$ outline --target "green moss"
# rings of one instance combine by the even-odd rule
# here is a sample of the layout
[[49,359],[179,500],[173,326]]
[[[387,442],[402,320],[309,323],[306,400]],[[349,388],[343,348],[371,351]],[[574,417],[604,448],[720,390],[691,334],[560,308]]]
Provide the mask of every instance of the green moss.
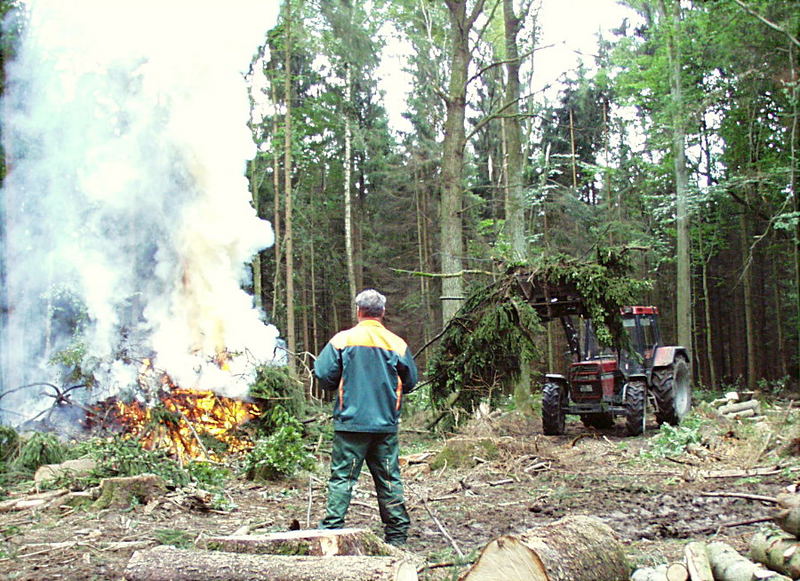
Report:
[[497,458],[499,454],[499,450],[495,442],[489,439],[478,439],[474,440],[462,439],[453,439],[448,441],[431,462],[430,464],[431,470],[438,470],[445,467],[450,468],[462,468],[474,466],[477,462],[476,457],[485,460],[491,460]]

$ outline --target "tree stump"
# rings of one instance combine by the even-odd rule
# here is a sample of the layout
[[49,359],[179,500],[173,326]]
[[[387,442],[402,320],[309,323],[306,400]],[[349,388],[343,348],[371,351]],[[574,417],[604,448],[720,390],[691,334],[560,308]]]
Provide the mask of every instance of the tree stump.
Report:
[[162,496],[167,491],[165,482],[159,476],[152,474],[143,474],[130,477],[117,477],[103,479],[100,484],[100,495],[92,505],[93,509],[118,508],[128,508],[135,500],[145,505],[152,499]]
[[136,551],[129,561],[123,576],[126,581],[317,581],[414,581],[418,579],[415,565],[407,560],[389,557],[347,556],[323,557],[272,555],[256,555],[185,549],[180,549],[170,546],[160,546],[151,549]]
[[754,563],[740,554],[728,544],[721,542],[712,542],[707,545],[707,551],[715,581],[752,581],[756,578],[760,581],[791,581],[790,578],[773,571],[766,569],[763,565]]
[[754,561],[765,565],[769,568],[796,579],[800,578],[800,542],[796,537],[780,532],[774,531],[770,532],[760,531],[753,536],[750,545],[750,558]]
[[207,549],[239,553],[320,556],[350,555],[355,556],[400,556],[401,551],[385,543],[368,529],[346,528],[345,529],[323,530],[319,529],[291,531],[267,534],[256,534],[221,536],[210,537],[204,541]]
[[630,570],[622,545],[613,530],[596,518],[583,516],[574,516],[561,519],[550,524],[530,529],[521,534],[504,535],[493,540],[484,548],[476,562],[459,580],[464,581],[628,581]]

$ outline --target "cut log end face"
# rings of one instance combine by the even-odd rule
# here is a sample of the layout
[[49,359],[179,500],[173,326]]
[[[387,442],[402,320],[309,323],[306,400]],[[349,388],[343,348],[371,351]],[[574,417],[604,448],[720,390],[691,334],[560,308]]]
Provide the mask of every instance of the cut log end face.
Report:
[[474,579],[484,581],[549,581],[544,568],[537,555],[517,539],[505,535],[492,541],[485,548],[479,560],[466,575],[461,577],[462,580]]
[[461,579],[472,581],[496,580],[543,581],[628,581],[630,570],[621,545],[612,529],[593,517],[573,516],[545,525],[531,529],[522,534],[502,536],[489,543],[482,552],[478,560]]

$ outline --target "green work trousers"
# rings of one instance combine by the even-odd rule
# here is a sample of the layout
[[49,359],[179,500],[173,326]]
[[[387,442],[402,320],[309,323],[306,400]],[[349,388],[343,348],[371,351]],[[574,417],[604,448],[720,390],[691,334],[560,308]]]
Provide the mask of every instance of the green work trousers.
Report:
[[376,433],[335,431],[333,439],[333,446],[331,462],[331,474],[328,485],[327,514],[320,524],[320,528],[327,529],[344,528],[345,518],[351,499],[352,491],[358,479],[365,459],[374,482],[386,542],[397,545],[405,543],[410,523],[404,502],[403,487],[400,474],[398,456],[398,437],[396,433]]

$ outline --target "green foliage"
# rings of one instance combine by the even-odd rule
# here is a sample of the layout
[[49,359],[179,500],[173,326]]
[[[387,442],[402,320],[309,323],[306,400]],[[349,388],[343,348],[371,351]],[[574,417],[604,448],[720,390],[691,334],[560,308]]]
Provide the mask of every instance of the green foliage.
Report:
[[245,461],[245,468],[248,478],[255,480],[271,480],[281,478],[290,477],[302,469],[311,469],[314,464],[314,457],[305,450],[302,435],[302,427],[298,420],[292,416],[280,406],[273,408],[271,420],[275,427],[270,435],[256,442],[255,446],[248,454]]
[[[304,395],[297,382],[290,377],[288,367],[267,365],[263,365],[258,368],[255,380],[249,390],[250,397],[264,404],[264,412],[259,420],[260,431],[269,434],[275,427],[275,420],[283,412],[296,417],[302,416],[305,405]],[[280,402],[276,406],[275,402]]]
[[533,335],[540,327],[539,319],[534,310],[519,295],[513,275],[503,278],[471,295],[456,315],[448,324],[436,351],[429,360],[428,373],[430,380],[432,401],[438,407],[443,407],[451,394],[458,394],[456,400],[448,403],[469,410],[486,397],[500,398],[505,388],[511,386],[519,376],[521,361],[532,357],[537,353]]
[[67,446],[57,438],[54,434],[36,432],[29,438],[21,443],[18,456],[13,460],[12,464],[15,469],[32,472],[42,465],[59,463],[65,460],[67,456]]
[[690,444],[698,444],[702,441],[703,417],[691,413],[679,426],[673,426],[669,424],[662,424],[657,435],[649,440],[649,448],[641,453],[644,458],[662,458],[672,456],[677,456],[683,453]]
[[133,476],[146,473],[156,474],[169,483],[178,486],[187,484],[191,479],[191,474],[184,469],[164,451],[158,450],[146,450],[136,441],[116,436],[112,438],[91,440],[78,445],[71,453],[76,457],[88,455],[97,461],[98,465],[94,472],[93,477],[97,479],[113,476]]
[[592,318],[598,340],[605,345],[621,344],[625,337],[619,316],[619,307],[632,303],[650,284],[629,277],[630,260],[626,252],[610,249],[599,249],[595,262],[582,262],[562,255],[542,257],[528,269],[513,268],[495,282],[473,293],[446,327],[436,351],[428,363],[432,401],[436,407],[456,406],[470,411],[480,400],[488,397],[496,404],[520,376],[522,362],[537,357],[541,351],[536,344],[536,334],[543,330],[535,309],[525,301],[517,276],[524,276],[537,283],[567,288],[582,298],[587,315]]
[[0,426],[0,462],[5,463],[16,457],[20,449],[20,441],[19,434],[12,428],[8,426]]

